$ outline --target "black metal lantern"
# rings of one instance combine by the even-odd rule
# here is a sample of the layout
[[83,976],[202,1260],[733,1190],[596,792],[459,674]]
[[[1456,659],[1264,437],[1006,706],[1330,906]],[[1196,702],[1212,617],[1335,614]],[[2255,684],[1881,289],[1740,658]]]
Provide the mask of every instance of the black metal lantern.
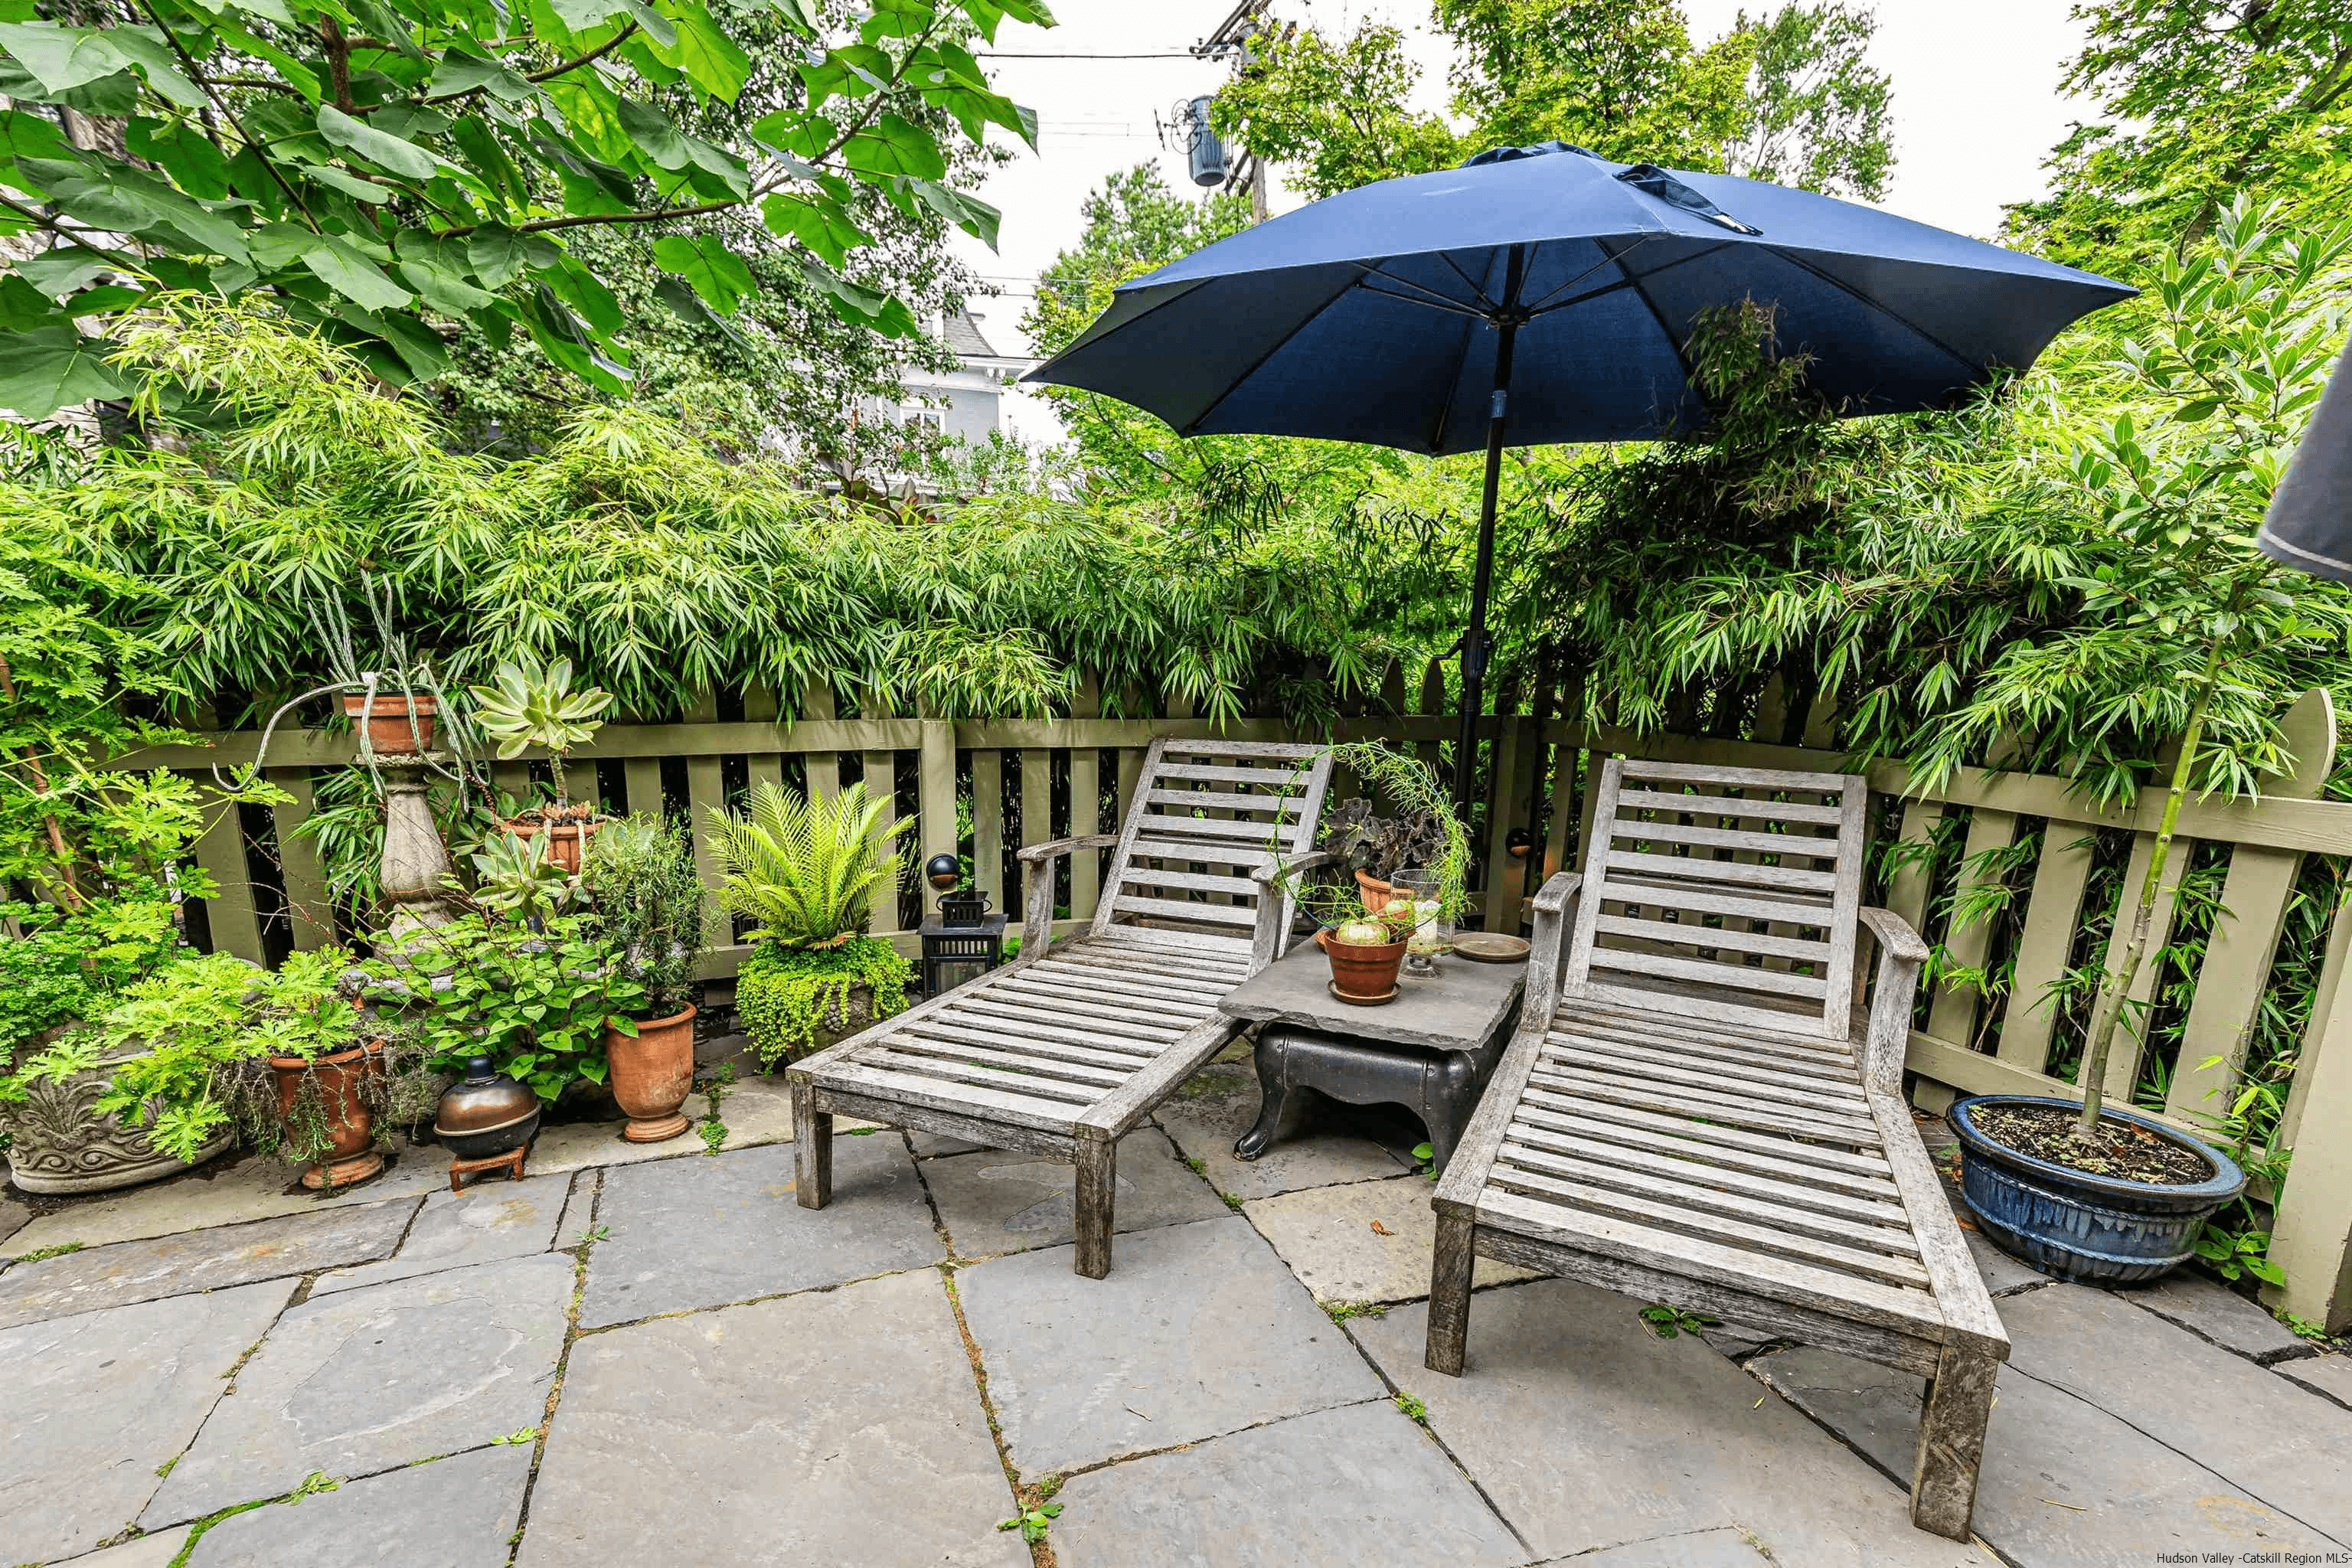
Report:
[[[926,997],[935,997],[992,969],[1002,963],[1006,916],[975,911],[975,919],[961,924],[946,919],[949,899],[941,900],[941,912],[926,919],[918,929],[921,944],[921,983]],[[974,901],[984,910],[985,896],[974,894]]]
[[979,927],[988,917],[989,895],[976,889],[967,889],[943,894],[939,899],[938,917],[943,926],[950,929],[967,929]]

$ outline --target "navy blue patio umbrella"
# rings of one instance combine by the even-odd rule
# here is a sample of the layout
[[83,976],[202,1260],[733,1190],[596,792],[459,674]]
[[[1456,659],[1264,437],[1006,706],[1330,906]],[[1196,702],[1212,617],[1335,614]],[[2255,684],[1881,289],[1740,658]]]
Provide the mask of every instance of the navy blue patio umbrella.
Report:
[[1464,694],[1455,795],[1466,804],[1482,692],[1500,455],[1505,446],[1654,438],[1701,433],[1712,419],[1684,349],[1699,310],[1748,300],[1775,307],[1781,349],[1811,355],[1811,384],[1853,416],[1948,405],[2000,370],[2023,370],[2066,324],[2135,291],[2115,281],[1823,195],[1738,178],[1612,163],[1561,142],[1489,150],[1455,170],[1384,181],[1333,196],[1234,235],[1119,288],[1110,307],[1076,341],[1024,379],[1101,392],[1156,414],[1184,436],[1243,432],[1361,441],[1439,456],[1486,448],[1485,486],[1462,667]]

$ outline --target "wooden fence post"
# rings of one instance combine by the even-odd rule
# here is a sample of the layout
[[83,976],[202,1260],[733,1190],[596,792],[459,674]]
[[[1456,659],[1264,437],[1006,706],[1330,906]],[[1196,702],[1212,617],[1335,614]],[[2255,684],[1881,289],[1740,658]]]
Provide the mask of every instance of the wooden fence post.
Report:
[[[878,824],[886,827],[898,821],[895,767],[897,752],[889,750],[866,750],[862,752],[863,779],[868,795],[883,804]],[[900,930],[898,886],[894,883],[886,895],[877,896],[871,934],[882,935]],[[879,689],[868,689],[861,698],[860,710],[862,721],[886,720],[895,716]]]
[[[1981,858],[2010,847],[2015,840],[2018,820],[2013,813],[1976,806],[1971,810],[1958,876],[1959,899],[2001,881],[2000,874],[1985,870],[1977,864]],[[1976,983],[1948,980],[1938,986],[1930,1005],[1927,1028],[1929,1034],[1965,1047],[1972,1045],[1985,995]],[[1990,956],[1994,921],[1990,914],[1964,922],[1955,920],[1943,941],[1950,968],[1981,970]],[[2014,757],[2014,743],[2006,740],[1995,746],[1990,766],[2008,766]]]
[[989,897],[991,909],[1008,911],[1003,878],[1003,803],[1002,752],[992,749],[974,749],[971,753],[973,785],[973,840],[974,880],[976,888]]
[[[747,757],[747,792],[766,783],[781,791],[784,781],[783,756],[781,752],[769,751],[751,752]],[[750,722],[778,723],[781,707],[773,688],[756,685],[746,688],[743,698],[744,719]]]
[[193,845],[195,860],[215,883],[218,894],[205,905],[212,948],[260,964],[266,958],[247,860],[239,807],[215,802],[212,822]]
[[[921,710],[921,743],[919,761],[919,858],[925,862],[939,855],[955,856],[959,847],[955,798],[955,738],[953,722],[933,716],[925,706]],[[919,881],[919,896],[929,884]]]
[[[2226,1109],[2226,1098],[2234,1089],[2252,1020],[2256,1016],[2304,859],[2303,851],[2242,845],[2233,847],[2218,913],[2187,1018],[2166,1106],[2170,1114],[2184,1121]],[[2293,775],[2265,786],[2266,796],[2309,799],[2319,797],[2332,767],[2336,744],[2336,720],[2329,692],[2318,689],[2305,694],[2283,722],[2286,742],[2297,763]],[[2210,1069],[2202,1064],[2221,1058]]]
[[290,803],[273,807],[276,838],[292,944],[299,951],[310,951],[332,944],[336,939],[332,905],[316,840],[295,832],[317,807],[309,768],[268,769],[267,780],[294,797]]
[[[689,754],[686,759],[691,837],[696,868],[705,891],[704,908],[708,931],[724,937],[729,945],[733,942],[731,921],[719,904],[716,892],[725,878],[717,853],[715,835],[709,819],[709,813],[724,807],[724,791],[720,758],[715,754]],[[689,724],[714,723],[717,714],[716,693],[705,690],[685,710],[684,721]]]
[[[1070,754],[1070,835],[1076,837],[1099,830],[1100,749],[1083,744],[1073,748]],[[1071,857],[1071,918],[1080,921],[1090,919],[1097,910],[1102,860],[1098,851],[1082,851]],[[1072,703],[1071,715],[1074,720],[1092,720],[1099,714],[1099,690],[1094,677],[1085,676]]]
[[[840,784],[838,753],[831,751],[806,752],[804,760],[805,788],[811,795],[831,796],[839,794]],[[801,709],[803,717],[810,721],[829,721],[836,717],[836,702],[830,684],[822,678],[810,680],[804,693]]]
[[[2264,1288],[2264,1300],[2275,1307],[2322,1323],[2333,1334],[2352,1326],[2352,1138],[2345,1134],[2352,1126],[2352,992],[2344,984],[2352,941],[2352,904],[2337,910],[2281,1137],[2295,1150],[2276,1212],[2268,1258],[2285,1273],[2286,1286]],[[2315,1130],[2308,1140],[2299,1135],[2305,1125]]]

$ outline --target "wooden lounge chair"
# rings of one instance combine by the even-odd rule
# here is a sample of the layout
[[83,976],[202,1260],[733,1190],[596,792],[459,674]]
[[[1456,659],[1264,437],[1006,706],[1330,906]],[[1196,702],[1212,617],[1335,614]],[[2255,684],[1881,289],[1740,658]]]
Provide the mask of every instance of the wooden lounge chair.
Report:
[[[1318,746],[1276,743],[1161,740],[1150,748],[1122,832],[1034,845],[1020,852],[1031,883],[1018,961],[880,1024],[789,1068],[795,1121],[796,1196],[803,1207],[821,1208],[830,1196],[832,1116],[837,1112],[1071,1162],[1076,1167],[1076,1272],[1099,1279],[1110,1268],[1116,1142],[1235,1037],[1243,1024],[1218,1012],[1218,999],[1287,947],[1292,900],[1271,889],[1269,838],[1279,821],[1286,858],[1297,867],[1310,850],[1332,764]],[[1092,927],[1084,936],[1051,945],[1055,860],[1116,843],[1117,850]]]
[[[1485,1255],[1656,1302],[1711,1313],[1926,1376],[1929,1380],[1914,1472],[1912,1520],[1921,1529],[1966,1542],[1997,1369],[2010,1345],[1901,1098],[1900,1079],[1924,943],[1888,910],[1860,908],[1867,790],[1863,777],[1611,761],[1601,778],[1585,872],[1555,875],[1539,892],[1522,1023],[1433,1199],[1438,1216],[1425,1363],[1435,1373],[1462,1373],[1475,1256]],[[1866,929],[1877,941],[1876,984],[1866,1014],[1858,999],[1857,934]]]

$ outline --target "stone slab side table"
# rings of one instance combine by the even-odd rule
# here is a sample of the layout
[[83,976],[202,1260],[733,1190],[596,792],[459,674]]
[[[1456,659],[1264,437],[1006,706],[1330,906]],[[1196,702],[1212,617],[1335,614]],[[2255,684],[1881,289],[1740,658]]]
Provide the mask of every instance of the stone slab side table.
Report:
[[1310,942],[1263,970],[1223,998],[1221,1011],[1261,1025],[1254,1056],[1263,1095],[1259,1120],[1234,1146],[1237,1159],[1253,1160],[1296,1128],[1308,1088],[1351,1104],[1397,1102],[1416,1112],[1427,1128],[1435,1164],[1444,1166],[1501,1054],[1517,1016],[1525,982],[1525,963],[1495,966],[1449,955],[1431,976],[1400,975],[1398,999],[1383,1005],[1360,1006],[1339,1002],[1329,993],[1329,962]]

